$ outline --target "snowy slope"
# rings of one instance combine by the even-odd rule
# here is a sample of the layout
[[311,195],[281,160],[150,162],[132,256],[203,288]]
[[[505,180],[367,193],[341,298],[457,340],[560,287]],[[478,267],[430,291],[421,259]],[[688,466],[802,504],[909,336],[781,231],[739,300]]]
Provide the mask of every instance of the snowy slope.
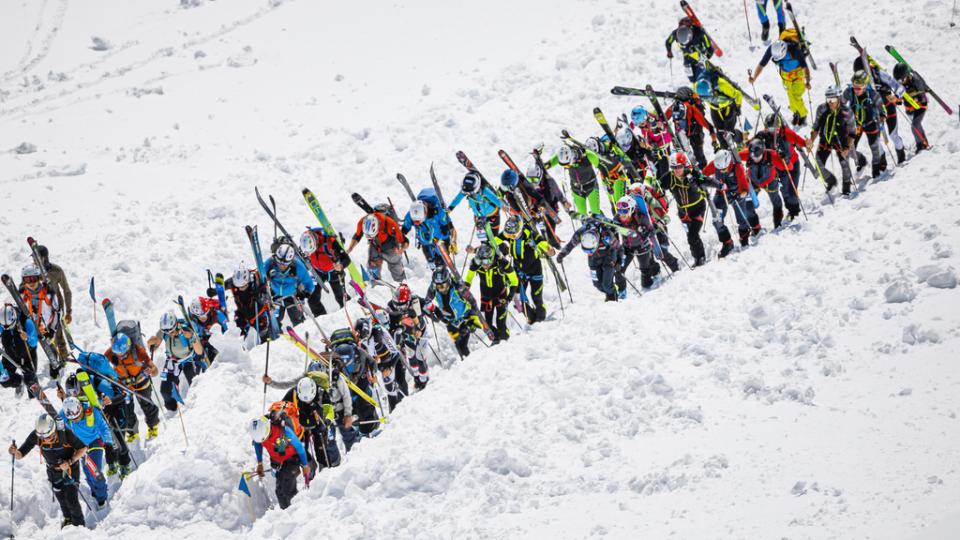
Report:
[[[581,254],[566,263],[576,300],[562,322],[546,324],[435,376],[428,391],[407,401],[382,436],[361,444],[341,468],[323,474],[289,511],[268,511],[256,500],[254,525],[235,488],[240,472],[254,461],[242,427],[261,408],[263,351],[245,354],[231,334],[217,340],[222,360],[191,389],[184,418],[189,444],[185,447],[177,417],[170,417],[94,532],[70,531],[76,537],[177,534],[187,537],[312,537],[320,524],[345,537],[543,537],[922,538],[937,525],[946,539],[957,533],[960,382],[956,275],[958,190],[952,177],[957,121],[932,108],[926,126],[935,148],[853,199],[829,206],[810,177],[803,191],[810,222],[762,238],[758,246],[696,272],[683,271],[659,289],[623,304],[605,306],[591,287]],[[288,229],[312,223],[297,193],[306,184],[318,194],[337,226],[348,230],[359,216],[346,193],[405,197],[392,178],[397,171],[422,184],[431,160],[451,192],[461,171],[452,154],[462,148],[489,175],[503,168],[493,151],[504,147],[518,159],[536,141],[554,145],[561,127],[581,138],[598,131],[589,110],[598,104],[611,116],[637,103],[608,95],[612,84],[670,87],[684,82],[678,61],[673,79],[661,44],[680,12],[663,1],[487,2],[475,5],[426,1],[409,6],[285,1],[100,2],[95,6],[58,0],[12,5],[0,28],[0,183],[7,194],[0,219],[4,271],[14,273],[28,260],[23,237],[36,235],[67,270],[76,294],[75,332],[82,347],[106,348],[106,332],[93,326],[85,282],[96,275],[100,297],[111,296],[123,317],[140,317],[149,332],[176,294],[201,294],[205,267],[227,272],[249,257],[241,226],[266,222],[252,195],[254,185],[275,196]],[[834,59],[849,76],[851,31],[888,67],[880,46],[894,43],[947,100],[960,81],[950,61],[957,35],[945,33],[946,4],[899,20],[900,2],[797,2],[819,63],[814,96],[829,82],[825,64]],[[16,533],[26,537],[52,537],[60,521],[37,459],[17,464]],[[723,69],[743,82],[763,51],[748,49],[741,10],[716,0],[694,5],[725,51]],[[37,407],[4,394],[0,432],[19,441],[30,431]],[[272,351],[271,374],[290,378],[302,367],[303,357],[280,344]],[[775,75],[767,72],[757,88],[786,101]],[[342,313],[321,320],[328,330],[345,324]],[[415,282],[424,284],[425,267],[413,256]],[[37,146],[34,153],[6,152],[25,142]],[[110,42],[107,51],[95,51],[92,36]],[[703,233],[715,251],[715,234]]]

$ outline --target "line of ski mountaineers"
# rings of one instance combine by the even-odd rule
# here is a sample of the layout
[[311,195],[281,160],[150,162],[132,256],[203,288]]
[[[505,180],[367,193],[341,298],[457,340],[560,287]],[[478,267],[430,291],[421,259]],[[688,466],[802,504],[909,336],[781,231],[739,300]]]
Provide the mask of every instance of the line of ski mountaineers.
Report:
[[[926,83],[902,63],[890,75],[870,60],[874,84],[860,56],[854,62],[850,86],[830,86],[815,112],[809,137],[801,137],[775,109],[752,136],[740,127],[744,94],[710,60],[714,53],[705,31],[685,18],[666,40],[668,57],[679,45],[692,86],[679,88],[663,114],[638,106],[618,121],[618,132],[577,141],[567,136],[554,156],[535,149],[527,169],[507,168],[496,187],[471,165],[455,198],[445,206],[437,187],[420,190],[402,220],[389,205],[379,205],[360,219],[348,246],[323,228],[308,228],[296,246],[282,239],[274,242],[264,273],[242,266],[221,285],[233,297],[232,319],[249,345],[268,340],[270,306],[293,326],[327,312],[320,296],[327,287],[340,308],[348,297],[344,270],[351,262],[350,253],[364,239],[368,246],[366,269],[378,284],[384,262],[394,282],[392,300],[385,306],[367,305],[372,314],[330,334],[325,352],[295,381],[276,381],[264,374],[264,382],[287,393],[249,427],[261,476],[265,451],[277,478],[276,492],[281,508],[289,505],[301,473],[309,481],[319,469],[339,465],[338,436],[347,452],[362,437],[376,433],[384,416],[414,389],[423,389],[429,380],[430,324],[444,324],[461,358],[469,355],[470,334],[485,328],[494,343],[509,339],[507,320],[511,304],[529,325],[545,320],[544,262],[555,256],[560,264],[578,244],[586,255],[594,286],[611,302],[627,296],[626,270],[636,261],[644,290],[656,286],[663,263],[671,273],[681,270],[668,236],[670,194],[685,232],[694,267],[705,264],[707,256],[700,233],[709,208],[724,258],[736,247],[724,218],[732,209],[740,247],[761,232],[755,193],[765,192],[771,202],[774,229],[800,215],[801,158],[812,149],[828,193],[838,182],[826,163],[832,153],[840,160],[843,194],[849,194],[853,180],[850,158],[859,172],[868,161],[855,147],[865,134],[871,153],[872,177],[880,175],[888,165],[879,137],[885,128],[895,143],[897,162],[906,160],[904,142],[898,133],[897,106],[905,103],[918,153],[929,147],[922,124],[928,101]],[[80,350],[69,336],[73,299],[64,274],[40,245],[33,264],[23,268],[19,303],[4,305],[1,312],[3,357],[0,385],[45,400],[37,380],[37,345],[45,339],[50,344],[49,373],[63,402],[62,410],[44,412],[23,444],[8,449],[18,460],[39,445],[66,524],[84,524],[78,485],[81,467],[98,506],[107,502],[106,476],[125,477],[131,470],[130,446],[141,432],[134,404],[139,403],[150,440],[158,435],[159,403],[172,412],[182,403],[182,387],[204,371],[218,354],[209,341],[213,326],[228,330],[228,308],[215,289],[192,301],[187,311],[163,313],[157,332],[144,343],[138,322],[125,320],[111,327],[111,344],[102,352]],[[781,17],[781,38],[768,46],[750,80],[751,85],[771,61],[777,66],[788,96],[793,126],[805,126],[809,116],[802,97],[810,89],[810,71],[795,31],[784,29]],[[462,280],[452,258],[458,251],[458,237],[449,214],[465,201],[473,213],[480,245],[463,250],[474,255]],[[406,283],[403,262],[411,234],[433,272],[429,289],[420,297]],[[563,210],[574,223],[574,232],[565,244],[557,233]],[[558,168],[566,171],[572,203],[551,173]],[[604,215],[600,191],[606,192],[612,219]],[[708,136],[715,154],[709,162],[703,150]],[[479,302],[469,293],[473,280],[479,280]],[[156,350],[163,349],[161,366],[153,361]],[[161,379],[159,396],[153,382],[154,375]]]

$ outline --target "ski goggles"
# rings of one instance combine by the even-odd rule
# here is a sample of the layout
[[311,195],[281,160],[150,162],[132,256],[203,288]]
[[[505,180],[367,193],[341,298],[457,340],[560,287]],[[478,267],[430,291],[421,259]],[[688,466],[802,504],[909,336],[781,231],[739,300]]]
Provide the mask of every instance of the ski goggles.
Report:
[[23,277],[23,279],[24,283],[31,284],[38,283],[40,279],[39,276],[25,276],[27,277]]

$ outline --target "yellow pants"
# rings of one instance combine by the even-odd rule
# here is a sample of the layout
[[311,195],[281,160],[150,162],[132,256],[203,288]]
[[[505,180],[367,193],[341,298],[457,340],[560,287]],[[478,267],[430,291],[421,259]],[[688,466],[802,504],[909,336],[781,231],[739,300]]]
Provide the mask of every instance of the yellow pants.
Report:
[[803,98],[806,91],[806,84],[805,73],[803,69],[798,68],[790,72],[781,72],[782,81],[788,97],[789,105],[789,109],[803,117],[807,117],[807,110]]

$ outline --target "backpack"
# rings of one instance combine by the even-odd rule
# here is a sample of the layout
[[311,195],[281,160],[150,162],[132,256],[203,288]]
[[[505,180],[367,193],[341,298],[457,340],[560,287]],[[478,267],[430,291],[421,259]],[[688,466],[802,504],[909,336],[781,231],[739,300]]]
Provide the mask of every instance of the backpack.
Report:
[[787,42],[800,43],[800,38],[799,34],[795,28],[787,28],[780,33],[780,40]]
[[374,206],[374,211],[382,213],[390,217],[394,222],[399,223],[403,223],[398,218],[393,206],[389,204],[385,203],[380,203]]
[[130,349],[135,349],[138,347],[145,349],[140,325],[139,321],[131,320],[120,320],[116,326],[116,332],[114,335],[121,333],[125,334],[130,340],[132,345]]
[[432,212],[428,211],[428,215],[435,214],[442,208],[439,198],[436,194],[434,188],[423,188],[417,196],[417,200],[425,202],[429,208],[432,208]]
[[353,332],[348,328],[343,328],[335,330],[330,336],[329,339],[330,340],[329,347],[333,349],[338,345],[344,344],[355,345],[356,343]]
[[304,430],[299,420],[299,411],[298,407],[294,402],[284,401],[280,400],[271,404],[268,410],[268,416],[275,419],[281,419],[280,414],[286,415],[289,419],[290,423],[289,427],[291,427],[298,438],[302,438]]

